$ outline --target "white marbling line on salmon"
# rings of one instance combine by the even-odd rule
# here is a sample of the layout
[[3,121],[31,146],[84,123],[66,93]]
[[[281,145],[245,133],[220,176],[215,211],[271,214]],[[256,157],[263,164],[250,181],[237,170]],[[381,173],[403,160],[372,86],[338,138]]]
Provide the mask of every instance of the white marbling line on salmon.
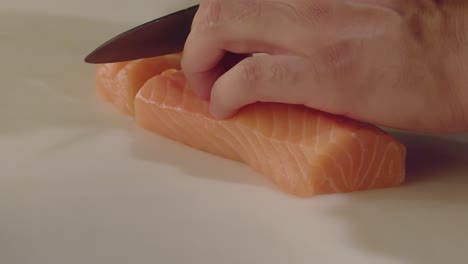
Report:
[[398,148],[396,145],[396,144],[390,142],[387,146],[385,150],[381,161],[377,171],[376,177],[374,177],[370,185],[371,187],[374,186],[375,188],[376,184],[376,180],[381,177],[380,173],[382,169],[384,163],[388,153],[392,150],[396,150],[398,154]]
[[[231,126],[233,126],[226,123],[220,124],[220,128],[229,136],[231,140],[230,141],[228,137],[224,139],[225,142],[230,144],[233,151],[238,155],[239,159],[244,160],[248,152],[248,150],[244,143],[240,140],[238,136],[236,136],[232,133],[232,129],[228,129],[225,127]],[[239,147],[243,149],[239,151]],[[221,140],[221,137],[217,137],[220,138]]]
[[[276,153],[278,153],[279,158],[281,162],[282,167],[288,176],[288,183],[292,183],[291,178],[292,175],[297,175],[294,170],[294,167],[286,157],[288,155],[282,155],[283,151],[286,154],[291,154],[285,152],[289,152],[286,148],[285,144],[288,144],[284,141],[281,141],[273,137],[274,134],[272,133],[271,137],[268,138],[264,136],[265,140],[270,141]],[[275,116],[273,109],[272,111],[271,109],[270,114],[272,117],[273,127],[274,127],[278,126],[278,122],[276,114]]]
[[[254,130],[251,137],[248,136],[251,129],[245,126],[239,124],[238,129],[239,127],[239,132],[243,137],[248,145],[251,146],[250,148],[252,155],[251,165],[256,164],[260,167],[261,170],[265,170],[268,168],[263,168],[263,166],[267,166],[266,164],[262,162],[260,158],[261,156],[261,152],[262,152],[266,153],[264,149],[262,150],[260,144],[254,144],[253,139],[257,139]],[[270,158],[269,160],[268,158],[268,162],[271,162]],[[258,146],[258,149],[257,147],[253,146]]]
[[353,189],[354,186],[354,179],[356,176],[354,170],[354,161],[352,155],[347,147],[344,147],[336,142],[334,144],[341,150],[344,152],[349,161],[350,165],[349,171],[351,172],[350,175],[350,184]]
[[[287,108],[288,126],[286,138],[285,143],[289,152],[290,152],[296,163],[301,175],[304,182],[308,182],[309,180],[309,176],[308,178],[307,170],[303,167],[305,166],[301,166],[302,163],[297,159],[301,158],[296,156],[300,155],[299,156],[302,154],[297,152],[297,155],[294,155],[292,150],[291,148],[291,144],[292,138],[291,133],[291,129],[294,124],[292,124],[291,112],[291,108]],[[297,150],[299,152],[300,141],[297,143],[293,143]],[[301,135],[303,135],[305,128],[304,130],[304,125],[302,122],[301,127],[302,125],[302,131]]]
[[377,155],[377,147],[379,143],[379,135],[376,135],[375,138],[375,142],[371,158],[371,160],[368,164],[366,172],[361,179],[360,184],[359,182],[358,188],[361,188],[367,179],[371,169],[375,161],[375,159]]
[[[284,142],[286,143],[281,143],[285,145],[286,150],[288,153],[292,158],[293,159],[299,173],[302,177],[302,180],[305,182],[309,181],[308,180],[308,176],[306,171],[302,165],[301,167],[301,162],[299,162],[299,157],[296,157],[301,154],[295,155],[293,155],[297,152],[294,152],[292,148],[290,143]],[[296,148],[299,146],[295,145]]]
[[363,142],[359,136],[358,138],[356,133],[352,133],[352,137],[357,141],[361,149],[359,152],[360,157],[359,158],[359,166],[357,171],[355,177],[353,177],[353,186],[354,188],[358,188],[359,184],[359,181],[363,175],[361,177],[361,172],[363,167],[365,150],[363,143]]
[[[342,181],[343,179],[343,184],[345,188],[349,189],[351,188],[350,183],[347,179],[346,175],[343,168],[342,163],[338,162],[336,158],[334,157],[331,158],[338,168],[341,173]],[[337,127],[333,124],[332,123],[329,133],[329,144],[333,144],[333,146],[336,142],[336,139],[334,134],[335,132],[335,127]]]
[[[299,147],[304,158],[307,162],[307,167],[309,167],[311,162],[308,157],[310,155],[306,155],[305,147],[303,143],[304,143],[305,139],[306,128],[307,116],[305,113],[301,112],[302,120],[302,130],[300,139],[298,142],[298,147]],[[307,181],[310,181],[310,177],[308,172],[306,172],[303,176],[307,178]],[[305,168],[306,171],[308,171],[308,170],[309,169]],[[316,152],[314,149],[314,153]]]
[[317,155],[319,151],[318,150],[318,146],[320,131],[321,118],[319,116],[317,119],[316,125],[315,138],[314,147],[314,151]]
[[336,184],[334,180],[336,178],[329,177],[328,174],[325,169],[323,165],[315,165],[320,168],[323,173],[323,176],[325,180],[325,182],[327,182],[330,188],[334,190],[336,192],[340,192],[342,191]]
[[[271,135],[268,136],[262,135],[265,141],[269,142],[274,150],[274,153],[278,153],[277,157],[280,161],[281,166],[284,171],[287,176],[288,174],[288,182],[291,183],[291,175],[294,175],[292,168],[288,163],[286,158],[284,157],[287,155],[282,155],[279,153],[283,153],[279,150],[282,148],[283,142],[282,142],[278,140],[273,137],[274,133],[273,134],[274,130],[278,125],[278,121],[276,120],[277,116],[273,115],[274,111],[270,109],[269,113],[271,117],[272,123]],[[258,119],[258,112],[256,111],[255,117],[257,121]],[[257,138],[259,133],[256,133]]]
[[[257,142],[260,150],[261,148],[265,154],[266,153],[270,154],[269,156],[264,158],[263,160],[267,160],[269,165],[265,170],[265,172],[272,169],[278,167],[282,172],[279,174],[287,176],[288,182],[290,182],[290,175],[287,171],[282,155],[271,155],[271,153],[278,153],[278,150],[273,141],[266,140],[265,136],[261,134],[258,130],[253,130],[253,137]],[[273,151],[268,151],[268,149],[266,145],[270,146]],[[275,176],[276,174],[274,173],[270,176]],[[275,163],[274,159],[278,159]],[[264,141],[267,141],[265,145]]]

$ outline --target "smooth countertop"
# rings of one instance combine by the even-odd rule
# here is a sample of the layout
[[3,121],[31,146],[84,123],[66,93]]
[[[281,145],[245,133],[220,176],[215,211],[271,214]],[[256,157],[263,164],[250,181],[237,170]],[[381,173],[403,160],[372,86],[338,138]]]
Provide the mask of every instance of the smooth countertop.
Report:
[[408,183],[399,188],[343,195],[330,195],[304,199],[291,197],[277,191],[263,178],[242,165],[194,150],[137,129],[130,118],[120,115],[97,97],[94,87],[94,67],[83,63],[84,56],[102,42],[122,31],[153,18],[192,4],[197,1],[41,0],[1,0],[0,13],[0,264],[56,264],[201,263],[263,263],[267,264],[292,263],[377,263],[390,264],[466,263],[468,246],[468,136],[446,137],[431,137],[411,135],[398,135],[408,146]]

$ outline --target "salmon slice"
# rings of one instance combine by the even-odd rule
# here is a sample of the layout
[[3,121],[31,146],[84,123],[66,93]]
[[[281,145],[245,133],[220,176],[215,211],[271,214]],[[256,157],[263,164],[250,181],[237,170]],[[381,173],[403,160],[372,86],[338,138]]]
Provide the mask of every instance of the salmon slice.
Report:
[[97,69],[97,88],[99,93],[103,99],[111,103],[122,113],[128,115],[134,115],[134,105],[133,105],[135,96],[138,91],[148,79],[163,72],[165,70],[173,68],[176,69],[180,69],[181,54],[172,54],[169,55],[146,59],[129,62],[123,62],[99,65]]
[[[243,162],[270,179],[281,191],[300,197],[308,197],[320,194],[341,193],[393,187],[403,184],[405,177],[406,150],[404,145],[384,131],[374,126],[314,110],[303,106],[272,103],[257,103],[244,107],[233,117],[227,120],[216,120],[209,114],[207,101],[199,99],[187,84],[184,74],[179,69],[169,69],[151,77],[146,73],[141,72],[146,62],[141,60],[126,63],[124,67],[130,69],[125,71],[117,70],[123,66],[119,64],[99,65],[97,73],[98,83],[105,83],[115,71],[119,72],[112,78],[119,80],[133,79],[132,83],[125,80],[125,87],[114,84],[116,89],[128,90],[132,93],[125,93],[125,99],[132,101],[126,104],[134,106],[134,113],[137,124],[147,130],[197,149],[233,160]],[[137,91],[135,98],[127,96]]]

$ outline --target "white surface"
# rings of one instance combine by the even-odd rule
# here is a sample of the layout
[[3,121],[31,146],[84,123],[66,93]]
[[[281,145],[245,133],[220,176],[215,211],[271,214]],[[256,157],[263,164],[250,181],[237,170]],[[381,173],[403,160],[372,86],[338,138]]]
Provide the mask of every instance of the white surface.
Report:
[[408,166],[409,180],[405,186],[395,189],[345,195],[322,196],[309,199],[297,199],[276,191],[260,176],[239,164],[213,157],[154,136],[135,128],[130,119],[123,117],[97,99],[94,87],[93,67],[82,62],[83,57],[98,44],[122,30],[149,19],[154,10],[155,16],[163,14],[162,10],[174,10],[184,5],[183,1],[123,1],[101,0],[62,1],[42,0],[19,1],[3,0],[0,6],[0,244],[0,264],[59,264],[197,263],[402,263],[417,264],[440,263],[465,263],[468,244],[468,138],[462,136],[456,140],[403,137],[409,148]]

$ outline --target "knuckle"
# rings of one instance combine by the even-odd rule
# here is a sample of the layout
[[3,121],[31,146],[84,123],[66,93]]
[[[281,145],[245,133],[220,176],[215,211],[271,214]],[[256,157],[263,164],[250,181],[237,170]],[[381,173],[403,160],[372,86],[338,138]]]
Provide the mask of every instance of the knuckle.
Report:
[[226,0],[201,0],[200,3],[199,9],[193,23],[195,28],[202,31],[207,29],[214,30],[227,25],[253,17],[259,17],[263,12],[263,8],[264,2],[259,0],[238,0],[234,1]]
[[200,30],[212,29],[238,21],[254,17],[260,17],[271,10],[275,10],[279,8],[290,16],[299,23],[310,26],[310,23],[317,24],[324,24],[335,13],[333,5],[326,1],[309,1],[305,0],[286,2],[276,0],[272,1],[250,0],[239,0],[235,1],[225,0],[200,0],[199,9],[193,23],[193,28]]
[[232,19],[233,21],[237,21],[242,20],[249,17],[258,17],[262,15],[263,11],[263,5],[262,1],[256,0],[239,0],[237,1],[232,1],[236,4],[235,5],[232,10],[235,10],[232,15]]
[[340,78],[352,77],[356,72],[358,68],[357,62],[356,49],[356,44],[352,41],[343,41],[327,47],[322,49],[320,53],[320,60],[322,64],[325,68],[327,72],[333,76]]
[[281,82],[285,81],[289,82],[294,81],[297,76],[291,69],[289,64],[282,60],[273,60],[262,65],[262,60],[256,60],[254,57],[245,59],[239,64],[240,68],[240,77],[243,81],[251,83],[252,82],[260,81]]
[[295,17],[300,21],[307,24],[312,23],[316,24],[320,24],[327,20],[332,16],[333,12],[333,6],[329,2],[325,1],[312,1],[304,0],[297,3],[293,5],[289,5],[291,10],[293,10]]
[[193,22],[193,28],[197,30],[202,31],[206,30],[206,29],[215,27],[220,24],[220,20],[223,7],[223,0],[200,0],[199,8]]
[[404,14],[408,29],[411,34],[412,38],[418,43],[423,44],[436,40],[440,39],[442,31],[441,30],[444,26],[448,20],[444,13],[437,4],[432,1],[410,1],[406,6],[405,12]]
[[259,80],[261,77],[261,72],[256,61],[250,58],[247,58],[239,64],[239,69],[240,79],[245,83],[252,83]]
[[288,64],[281,61],[277,61],[277,62],[272,63],[270,67],[270,74],[272,75],[268,76],[268,78],[275,82],[279,82],[281,83],[285,81],[289,83],[295,83],[296,81],[296,77],[297,77],[291,70]]

